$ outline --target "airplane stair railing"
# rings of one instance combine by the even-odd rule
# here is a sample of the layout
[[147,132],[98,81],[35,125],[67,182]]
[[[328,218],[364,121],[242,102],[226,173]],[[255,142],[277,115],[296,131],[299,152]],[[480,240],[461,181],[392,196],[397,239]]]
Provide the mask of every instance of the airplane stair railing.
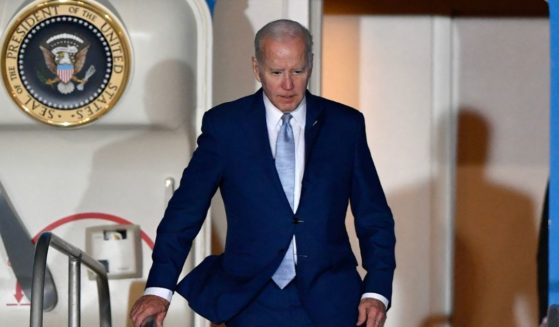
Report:
[[548,309],[547,324],[544,324],[544,326],[549,327],[559,327],[559,305],[555,304],[551,305],[550,305]]
[[68,318],[68,326],[73,327],[79,327],[81,322],[80,311],[80,305],[81,265],[82,263],[90,269],[96,274],[99,302],[100,327],[112,327],[110,299],[108,280],[105,268],[102,264],[91,257],[79,249],[53,234],[49,232],[45,232],[40,235],[36,245],[33,268],[30,327],[42,327],[43,323],[43,290],[45,282],[45,277],[47,257],[48,251],[51,246],[60,252],[69,257]]

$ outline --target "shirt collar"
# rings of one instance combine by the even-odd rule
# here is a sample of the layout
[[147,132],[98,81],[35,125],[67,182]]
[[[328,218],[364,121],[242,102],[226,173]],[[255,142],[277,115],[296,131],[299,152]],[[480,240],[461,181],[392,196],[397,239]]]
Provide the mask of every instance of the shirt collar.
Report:
[[[276,127],[279,123],[284,113],[276,107],[274,106],[265,93],[263,93],[264,103],[265,108],[266,112],[266,119],[268,127],[272,128]],[[291,121],[302,127],[304,129],[305,125],[306,113],[306,96],[297,107],[291,113],[292,117],[293,117]]]

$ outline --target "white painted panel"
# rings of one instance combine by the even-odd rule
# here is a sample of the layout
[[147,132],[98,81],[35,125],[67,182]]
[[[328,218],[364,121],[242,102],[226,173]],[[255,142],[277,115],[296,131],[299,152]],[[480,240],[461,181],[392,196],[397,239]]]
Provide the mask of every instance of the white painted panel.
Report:
[[[479,112],[490,121],[492,146],[488,149],[488,160],[495,164],[514,163],[528,165],[545,163],[548,155],[549,77],[549,42],[548,22],[544,19],[456,19],[455,24],[455,58],[458,68],[456,85],[458,89],[457,100],[461,109]],[[516,146],[497,146],[503,144]]]
[[[443,17],[326,16],[324,26],[324,95],[360,108],[366,117],[370,145],[390,204],[395,214],[397,234],[397,268],[393,304],[386,326],[448,325],[453,287],[459,287],[454,314],[456,326],[535,326],[535,270],[536,236],[548,171],[549,58],[547,19],[458,19],[454,21]],[[481,161],[461,162],[457,170],[456,219],[457,251],[455,281],[449,280],[452,270],[450,253],[453,241],[451,215],[453,208],[453,149],[457,140],[459,150],[468,139],[474,148],[486,154]],[[457,117],[461,128],[468,112],[476,117],[459,135],[467,139],[454,140]]]
[[[432,286],[430,277],[431,243],[430,237],[431,137],[432,117],[432,20],[428,17],[326,16],[324,22],[324,95],[354,105],[365,114],[369,145],[396,221],[397,247],[397,266],[392,306],[386,326],[420,326],[430,313],[430,295]],[[351,219],[347,228],[353,230]],[[354,241],[354,250],[358,253],[358,247]]]
[[366,116],[369,143],[391,207],[396,221],[397,245],[397,268],[394,284],[394,308],[391,312],[389,326],[417,326],[427,316],[430,310],[427,298],[431,292],[430,275],[430,186],[431,162],[430,157],[431,141],[430,129],[437,127],[431,125],[432,52],[431,45],[431,19],[422,17],[413,18],[393,17],[365,17],[361,23],[361,50],[360,107]]
[[455,159],[456,137],[455,124],[457,111],[452,100],[452,79],[453,75],[452,52],[452,18],[441,16],[433,17],[433,81],[432,94],[433,98],[432,125],[437,127],[431,129],[431,170],[432,174],[431,195],[431,258],[432,256],[430,277],[432,290],[430,296],[431,310],[427,321],[437,322],[437,327],[446,327],[451,325],[453,298],[454,228],[455,188],[456,163]]
[[549,42],[548,21],[544,19],[478,19],[456,19],[454,24],[455,102],[459,112],[459,122],[456,219],[456,296],[455,323],[460,326],[535,326],[537,322],[536,267],[537,239],[544,194],[548,178],[549,120]]

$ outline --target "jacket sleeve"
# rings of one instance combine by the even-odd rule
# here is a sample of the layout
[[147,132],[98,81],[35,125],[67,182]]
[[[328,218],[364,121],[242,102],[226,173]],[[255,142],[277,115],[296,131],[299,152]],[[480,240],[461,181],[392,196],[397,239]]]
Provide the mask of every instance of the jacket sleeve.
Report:
[[163,218],[158,226],[156,239],[152,257],[153,262],[147,281],[146,287],[159,287],[174,290],[185,260],[190,250],[192,242],[198,233],[204,221],[213,196],[220,182],[222,174],[222,163],[220,155],[220,148],[217,135],[212,122],[211,110],[204,115],[202,123],[202,132],[197,141],[198,145],[188,165],[183,172],[180,185],[169,202]]
[[391,301],[393,276],[395,268],[395,245],[394,222],[391,211],[388,205],[377,173],[367,143],[364,119],[360,113],[359,127],[355,147],[352,184],[350,199],[352,212],[361,252],[363,268],[367,271],[364,281],[363,293],[379,293]]

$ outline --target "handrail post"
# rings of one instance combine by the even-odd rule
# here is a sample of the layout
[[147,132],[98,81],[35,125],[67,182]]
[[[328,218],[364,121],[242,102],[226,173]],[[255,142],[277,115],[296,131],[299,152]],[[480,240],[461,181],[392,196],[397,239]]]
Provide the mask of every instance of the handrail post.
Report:
[[112,325],[110,297],[105,295],[109,293],[109,287],[108,280],[105,275],[104,279],[101,275],[97,275],[97,281],[99,304],[100,326],[103,327],[111,327]]
[[559,305],[555,304],[551,304],[548,309],[547,322],[547,326],[550,327],[559,327]]
[[42,327],[43,323],[43,305],[44,295],[43,291],[44,287],[47,256],[52,234],[48,233],[42,233],[36,244],[33,268],[32,286],[31,305],[31,316],[30,327]]
[[44,286],[47,256],[49,247],[53,247],[65,255],[69,257],[69,302],[68,325],[71,327],[80,327],[80,305],[81,301],[80,297],[81,267],[82,263],[92,270],[96,275],[99,303],[100,327],[112,327],[109,285],[105,266],[88,255],[50,232],[43,232],[36,243],[33,271],[30,327],[42,327],[43,321],[43,290]]
[[69,288],[68,293],[69,296],[68,301],[68,327],[80,327],[81,322],[80,318],[81,300],[80,288],[81,282],[81,263],[79,258],[69,257],[69,280],[68,284]]

